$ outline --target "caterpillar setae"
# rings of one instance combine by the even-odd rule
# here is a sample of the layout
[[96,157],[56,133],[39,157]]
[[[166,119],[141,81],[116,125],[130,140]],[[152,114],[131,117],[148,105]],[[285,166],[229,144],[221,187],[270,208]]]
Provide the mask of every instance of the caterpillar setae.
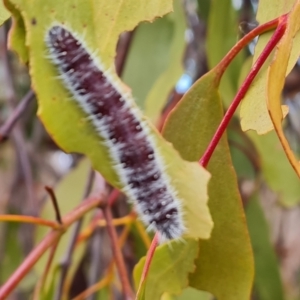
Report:
[[181,237],[185,231],[181,202],[172,186],[171,181],[165,171],[166,165],[155,144],[154,140],[149,133],[149,126],[139,110],[132,102],[131,96],[123,92],[120,84],[103,65],[100,59],[92,54],[78,37],[64,26],[54,25],[47,31],[45,40],[49,53],[49,58],[56,67],[65,86],[72,96],[72,100],[82,109],[107,147],[115,169],[121,183],[124,187],[123,191],[135,203],[139,216],[148,227],[159,232],[162,240],[175,239]]

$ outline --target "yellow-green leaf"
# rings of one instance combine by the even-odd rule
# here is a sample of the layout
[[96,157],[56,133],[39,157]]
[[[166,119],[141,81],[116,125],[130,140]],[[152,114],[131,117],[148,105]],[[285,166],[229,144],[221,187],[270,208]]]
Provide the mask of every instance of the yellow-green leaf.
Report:
[[[241,106],[240,114],[241,120],[241,124],[243,131],[254,130],[259,134],[264,134],[270,131],[274,128],[267,109],[267,69],[272,59],[273,55],[271,55],[252,83],[243,100]],[[261,0],[259,4],[257,15],[257,19],[261,25],[262,24],[290,11],[296,0],[274,0],[270,6],[270,0]],[[294,39],[293,50],[289,59],[289,65],[287,71],[288,74],[298,59],[300,51],[300,37],[299,35]],[[253,58],[254,63],[261,53],[269,40],[273,32],[268,32],[259,37],[258,43],[255,48],[255,54]],[[281,109],[284,116],[287,114],[287,107],[283,106]]]
[[[291,206],[296,205],[299,201],[300,190],[299,179],[295,173],[288,160],[277,136],[275,132],[270,132],[261,136],[256,134],[254,131],[248,131],[247,134],[254,144],[258,152],[261,165],[262,175],[268,186],[271,189],[278,194],[280,203],[286,206]],[[243,66],[241,80],[247,72],[248,73],[250,68],[248,60]]]
[[0,26],[10,17],[10,13],[6,8],[4,5],[3,1],[1,0],[0,3]]
[[185,289],[184,289],[182,293],[178,296],[173,298],[173,300],[213,300],[213,296],[209,293],[208,292],[200,291],[196,289],[189,287]]
[[[300,177],[300,163],[295,156],[283,131],[282,123],[284,116],[281,109],[281,95],[285,80],[285,77],[288,71],[288,66],[290,58],[290,54],[293,47],[294,51],[298,41],[300,47],[300,36],[299,32],[300,26],[299,18],[300,10],[300,1],[297,1],[288,17],[288,19],[286,31],[276,49],[273,60],[268,71],[267,84],[267,105],[274,127],[289,160],[299,177]],[[297,52],[297,60],[299,57],[299,49]]]
[[[207,291],[216,296],[218,300],[249,300],[254,273],[253,266],[253,258],[242,205],[238,189],[237,182],[230,157],[226,136],[224,136],[221,141],[211,159],[208,168],[212,175],[209,185],[209,205],[215,226],[209,241],[200,241],[200,254],[196,261],[196,269],[190,277],[190,285],[198,289]],[[216,74],[209,72],[197,81],[171,113],[167,121],[164,131],[164,136],[170,141],[186,160],[196,161],[200,158],[212,137],[223,115],[221,103],[217,89],[216,80]]]
[[26,37],[25,25],[23,19],[19,10],[8,0],[4,0],[5,4],[9,10],[13,17],[12,20],[12,26],[9,34],[9,38],[8,42],[9,44],[9,48],[13,50],[18,54],[20,59],[24,64],[28,62],[29,57],[28,56],[28,50],[25,44],[25,35]]
[[287,158],[282,147],[278,138],[275,132],[271,132],[267,134],[262,136],[258,136],[255,132],[249,132],[248,135],[254,143],[260,155],[260,158],[262,170],[262,175],[271,189],[278,194],[279,200],[283,205],[287,206],[291,206],[295,205],[299,202],[300,188],[299,179],[292,167],[289,163]]
[[[59,78],[55,69],[47,57],[47,49],[44,41],[47,30],[53,23],[62,23],[84,39],[86,46],[100,58],[103,65],[108,69],[113,63],[117,39],[120,33],[125,30],[131,30],[139,21],[150,20],[171,10],[171,1],[145,0],[137,2],[133,0],[123,0],[111,2],[104,0],[93,2],[82,0],[78,1],[74,0],[59,2],[50,0],[44,1],[10,0],[19,10],[23,18],[26,30],[26,43],[29,47],[30,69],[33,86],[38,97],[39,103],[38,115],[53,138],[66,152],[77,152],[85,154],[91,159],[93,167],[101,173],[109,183],[120,189],[127,190],[121,183],[106,145],[81,109],[69,99],[69,94]],[[170,179],[172,186],[177,192],[178,198],[182,200],[182,208],[184,212],[184,223],[187,236],[198,238],[209,238],[212,227],[212,222],[207,205],[207,185],[210,174],[196,163],[185,162],[170,144],[164,140],[151,123],[145,119],[148,131],[157,146],[156,151],[161,155],[166,167],[165,171]],[[112,67],[110,75],[126,95],[128,90],[116,75]],[[142,120],[142,115],[128,93],[127,99]]]
[[[198,241],[191,239],[186,239],[183,241],[174,241],[168,244],[161,245],[156,249],[155,254],[151,263],[148,275],[145,283],[143,292],[138,299],[152,300],[153,299],[159,299],[163,293],[178,294],[188,285],[188,274],[194,270],[194,260],[198,253]],[[145,261],[145,257],[144,256],[135,267],[134,272],[134,279],[136,287],[138,286]]]

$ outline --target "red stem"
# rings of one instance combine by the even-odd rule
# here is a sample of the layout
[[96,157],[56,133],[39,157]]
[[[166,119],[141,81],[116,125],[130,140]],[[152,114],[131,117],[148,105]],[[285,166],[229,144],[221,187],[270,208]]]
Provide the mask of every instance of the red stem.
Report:
[[[199,163],[205,167],[208,163],[213,153],[233,114],[249,87],[249,86],[257,74],[264,62],[285,32],[287,15],[285,15],[258,26],[238,41],[235,45],[220,62],[214,69],[217,71],[217,80],[219,81],[227,67],[240,51],[257,36],[274,28],[278,27],[262,53],[252,68],[249,74],[225,115],[219,127]],[[137,297],[147,276],[153,256],[158,243],[158,232],[156,234],[147,253],[146,261],[144,267],[137,294]],[[161,116],[159,129],[160,131],[168,115],[171,110],[169,109]]]
[[227,127],[236,109],[245,95],[248,90],[250,85],[268,57],[277,44],[280,40],[284,33],[286,29],[286,23],[287,17],[286,15],[281,18],[280,19],[278,27],[264,49],[252,67],[248,75],[240,88],[233,101],[226,112],[219,126],[206,150],[199,162],[202,166],[206,167],[214,151]]
[[[47,234],[43,240],[33,249],[23,262],[17,269],[1,287],[0,290],[0,299],[5,299],[14,289],[18,284],[29,272],[34,265],[39,259],[46,251],[48,249],[53,246],[64,232],[63,230],[53,230],[48,234]],[[71,225],[77,220],[82,217],[85,213],[96,207],[100,205],[101,199],[93,197],[88,198],[76,208],[68,214],[63,218],[63,224],[65,229]]]
[[137,300],[140,293],[144,282],[148,274],[150,267],[155,251],[158,244],[159,238],[159,233],[157,232],[154,237],[151,244],[149,249],[148,250],[145,263],[143,269],[142,275],[140,281],[136,297]]
[[[256,37],[266,32],[276,28],[280,22],[281,19],[286,17],[288,15],[284,15],[280,17],[258,26],[250,32],[241,38],[230,50],[224,57],[214,68],[214,69],[217,74],[217,78],[216,76],[217,81],[220,81],[221,77],[228,66],[240,51],[249,43]],[[177,104],[182,96],[183,95],[174,94],[175,100],[162,114],[159,121],[157,126],[159,131],[161,131],[167,118],[169,114]]]
[[110,194],[108,198],[107,204],[108,206],[112,206],[115,202],[121,193],[120,192],[118,189],[113,189],[113,190]]
[[112,248],[116,265],[119,275],[122,286],[123,293],[124,299],[129,300],[133,299],[134,298],[134,294],[131,288],[129,281],[129,276],[128,276],[124,260],[121,249],[118,242],[118,238],[115,227],[114,228],[113,220],[111,212],[111,208],[108,204],[103,210],[105,218],[107,223],[107,227],[108,233],[110,237]]
[[261,25],[257,27],[251,31],[239,40],[224,57],[214,68],[218,73],[218,79],[220,80],[224,72],[232,61],[241,50],[256,37],[266,32],[276,28],[281,22],[287,18],[287,14],[268,22]]

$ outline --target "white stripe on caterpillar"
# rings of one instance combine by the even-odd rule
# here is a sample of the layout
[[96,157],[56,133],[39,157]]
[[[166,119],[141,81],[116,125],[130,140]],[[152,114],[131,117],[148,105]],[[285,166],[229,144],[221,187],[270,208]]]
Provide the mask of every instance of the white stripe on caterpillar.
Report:
[[73,97],[72,99],[81,107],[97,132],[101,136],[114,164],[114,168],[123,186],[123,190],[135,204],[139,215],[149,228],[159,232],[162,240],[180,238],[185,231],[181,202],[165,171],[166,166],[156,147],[154,140],[151,136],[149,126],[145,120],[129,94],[124,93],[119,81],[103,65],[97,56],[93,56],[78,36],[62,26],[55,25],[47,31],[45,41],[50,53],[49,57],[58,69],[61,79]]

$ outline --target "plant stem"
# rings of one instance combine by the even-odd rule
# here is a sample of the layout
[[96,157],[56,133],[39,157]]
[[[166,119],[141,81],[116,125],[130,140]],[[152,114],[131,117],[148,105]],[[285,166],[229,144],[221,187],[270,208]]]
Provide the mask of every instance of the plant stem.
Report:
[[108,198],[107,204],[108,206],[112,206],[115,202],[121,193],[118,189],[114,189],[110,194]]
[[18,284],[29,272],[34,265],[45,252],[56,243],[61,236],[67,228],[83,216],[84,214],[100,205],[103,200],[99,198],[92,197],[88,198],[63,218],[63,229],[59,230],[53,230],[45,236],[45,237],[30,253],[23,262],[17,269],[1,287],[0,290],[0,299],[5,299],[14,289]]
[[[217,83],[220,81],[223,74],[228,66],[240,51],[249,43],[256,37],[277,27],[279,23],[282,18],[286,17],[286,14],[280,17],[258,26],[251,31],[240,39],[230,50],[224,57],[213,69],[217,74],[216,79]],[[157,126],[160,132],[163,128],[164,124],[169,114],[174,108],[180,100],[177,94],[177,99],[163,112],[161,116]]]
[[107,223],[107,227],[108,233],[110,237],[113,252],[117,268],[122,286],[124,299],[129,300],[134,299],[134,294],[131,288],[131,286],[128,279],[129,277],[127,273],[127,272],[124,260],[121,250],[118,244],[118,239],[117,235],[116,230],[113,224],[113,220],[111,212],[111,207],[108,204],[103,210],[103,212]]
[[50,227],[53,229],[58,229],[62,227],[56,222],[40,218],[36,217],[29,216],[23,215],[12,215],[8,214],[6,215],[0,215],[0,222],[8,221],[9,222],[17,222],[34,224],[44,226]]
[[[72,262],[72,256],[76,243],[77,238],[79,234],[82,224],[83,218],[80,218],[76,223],[71,237],[64,256],[62,260],[60,265],[61,267],[61,271],[59,281],[57,286],[56,293],[54,299],[58,300],[62,298],[62,296],[64,288],[65,279],[66,279],[69,268]],[[85,187],[82,200],[89,196],[94,181],[95,173],[93,169],[90,169],[87,178],[86,186]]]
[[261,25],[260,25],[252,30],[238,41],[230,50],[224,57],[213,69],[216,70],[218,74],[217,79],[220,80],[223,74],[227,68],[228,66],[240,51],[249,43],[256,37],[266,32],[276,28],[281,22],[282,24],[282,20],[286,20],[287,15],[283,15],[278,18],[275,19]]
[[[84,291],[75,297],[73,300],[80,300],[87,299],[87,297],[98,291],[102,288],[110,283],[113,279],[113,272],[114,260],[112,259],[108,266],[107,271],[105,277],[92,286],[90,286]],[[131,225],[127,224],[123,230],[118,240],[118,244],[120,248],[124,248],[123,247],[129,234]]]
[[44,187],[48,193],[52,202],[54,209],[56,217],[56,221],[60,224],[62,225],[62,220],[60,211],[57,199],[55,193],[51,187],[47,186]]
[[[26,143],[23,131],[17,122],[14,122],[11,133],[12,140],[14,145],[14,149],[17,157],[17,162],[20,168],[20,174],[24,181],[27,193],[27,200],[30,205],[31,211],[35,212],[35,207],[36,199],[33,187],[33,178],[31,165],[27,150]],[[0,26],[0,60],[2,61],[3,83],[3,94],[6,99],[7,105],[11,113],[13,114],[17,103],[17,98],[13,82],[13,77],[8,53],[7,46],[7,35],[5,26]],[[13,186],[12,190],[15,188]]]
[[52,246],[50,250],[49,256],[47,262],[45,269],[43,271],[42,277],[41,277],[36,286],[33,293],[33,300],[37,300],[40,299],[41,294],[47,278],[47,276],[50,270],[50,268],[52,264],[60,239],[58,239]]
[[115,60],[116,70],[117,73],[120,78],[123,75],[124,67],[126,63],[126,59],[128,55],[128,54],[134,34],[135,30],[129,32],[125,32],[120,36],[119,41],[117,47],[117,52]]
[[140,280],[138,289],[136,297],[138,297],[140,292],[142,291],[142,288],[148,274],[150,267],[155,251],[158,244],[159,238],[159,233],[156,233],[153,239],[150,247],[148,250],[145,263],[143,269],[142,275]]
[[279,25],[264,49],[260,55],[257,60],[253,65],[248,75],[240,88],[233,101],[226,112],[221,122],[205,152],[199,162],[202,166],[206,167],[214,151],[227,127],[236,109],[245,95],[248,90],[250,85],[268,57],[277,44],[280,40],[284,33],[286,29],[286,23],[287,17],[285,14],[280,20]]
[[22,98],[17,106],[13,111],[5,122],[0,128],[0,143],[4,141],[9,135],[14,126],[21,117],[26,110],[29,104],[30,104],[34,97],[34,92],[31,90],[29,90],[26,95]]

